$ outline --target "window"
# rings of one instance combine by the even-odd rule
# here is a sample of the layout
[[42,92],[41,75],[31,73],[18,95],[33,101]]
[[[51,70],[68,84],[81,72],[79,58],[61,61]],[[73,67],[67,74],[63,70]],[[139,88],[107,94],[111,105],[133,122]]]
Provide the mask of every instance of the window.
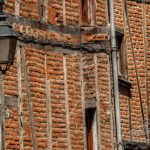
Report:
[[96,19],[96,13],[95,0],[81,0],[81,7],[82,11],[81,9],[82,15],[82,25],[84,26],[93,25],[91,26],[95,25]]
[[118,54],[117,52],[118,58],[118,75],[123,79],[127,79],[127,62],[126,58],[125,43],[125,37],[123,36],[117,36],[117,44]]
[[109,5],[109,0],[107,2],[107,8],[108,12],[107,10],[108,15],[107,13],[108,19],[109,24],[110,22],[110,5],[109,7],[110,3]]
[[98,142],[97,137],[97,124],[96,109],[94,108],[89,108],[91,109],[87,109],[85,112],[86,125],[86,129],[87,145],[87,150],[98,150],[98,145],[97,140]]

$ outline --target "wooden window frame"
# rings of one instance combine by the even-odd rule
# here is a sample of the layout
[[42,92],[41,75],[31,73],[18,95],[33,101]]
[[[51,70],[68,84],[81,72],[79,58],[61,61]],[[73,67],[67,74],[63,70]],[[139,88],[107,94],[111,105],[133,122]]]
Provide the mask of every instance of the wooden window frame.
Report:
[[127,80],[128,77],[127,72],[127,65],[126,50],[125,42],[125,38],[124,34],[123,36],[118,36],[118,34],[116,38],[117,40],[117,47],[118,53],[117,51],[118,65],[118,76],[123,79]]
[[94,0],[81,0],[81,25],[84,26],[92,26],[96,25],[96,1]]

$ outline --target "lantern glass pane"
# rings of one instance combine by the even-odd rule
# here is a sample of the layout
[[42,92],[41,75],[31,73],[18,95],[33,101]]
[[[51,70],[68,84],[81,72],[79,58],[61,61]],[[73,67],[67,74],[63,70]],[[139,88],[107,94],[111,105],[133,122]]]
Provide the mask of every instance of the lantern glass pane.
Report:
[[9,37],[11,38],[10,43],[10,48],[9,61],[11,63],[13,63],[15,53],[17,42],[17,38],[15,37]]
[[0,62],[1,64],[8,63],[9,59],[9,53],[10,39],[9,38],[5,38],[1,37],[0,40]]

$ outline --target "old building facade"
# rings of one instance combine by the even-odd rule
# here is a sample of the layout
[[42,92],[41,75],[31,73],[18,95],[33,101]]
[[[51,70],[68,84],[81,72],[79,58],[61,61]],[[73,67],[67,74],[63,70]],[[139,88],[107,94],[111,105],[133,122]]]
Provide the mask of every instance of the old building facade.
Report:
[[[4,11],[8,17],[7,21],[16,31],[18,38],[15,60],[13,65],[3,76],[3,83],[4,103],[2,107],[4,111],[1,115],[3,122],[1,133],[1,146],[7,150],[56,150],[60,149],[67,150],[82,150],[86,149],[93,150],[117,150],[116,129],[112,69],[112,62],[110,38],[110,12],[109,1],[105,0],[5,0]],[[150,92],[149,88],[150,84],[150,50],[150,2],[146,1],[132,0],[114,0],[116,34],[118,57],[118,70],[119,82],[120,104],[120,114],[122,137],[124,149],[133,149],[139,147],[143,147],[148,149],[149,137],[149,121],[150,110],[149,106]]]

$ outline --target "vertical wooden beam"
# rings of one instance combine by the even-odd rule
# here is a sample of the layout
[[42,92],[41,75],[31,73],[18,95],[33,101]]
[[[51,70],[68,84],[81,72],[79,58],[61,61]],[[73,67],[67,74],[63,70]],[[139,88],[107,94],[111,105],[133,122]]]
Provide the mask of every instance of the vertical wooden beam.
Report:
[[15,15],[19,16],[20,4],[20,0],[15,0]]
[[51,98],[50,97],[51,93],[50,84],[50,80],[48,80],[47,73],[47,69],[48,71],[47,66],[47,57],[45,54],[45,68],[46,80],[46,84],[45,82],[46,86],[45,88],[46,92],[46,101],[47,115],[47,149],[50,150],[52,149],[52,143],[51,145],[52,137],[52,128],[50,127],[52,127],[51,112]]
[[68,91],[67,76],[67,69],[66,60],[66,56],[64,56],[63,59],[63,65],[64,75],[64,79],[65,93],[65,101],[66,115],[66,124],[67,132],[68,142],[67,140],[68,144],[68,150],[72,150],[71,145],[70,139],[71,141],[70,136],[70,119],[69,110],[69,106]]
[[90,24],[91,25],[93,26],[96,25],[96,1],[94,0],[89,0],[89,11],[90,11],[88,15],[89,16]]
[[38,150],[38,148],[35,132],[36,132],[35,129],[35,124],[33,111],[33,107],[31,97],[31,90],[29,85],[29,81],[28,68],[26,62],[26,55],[25,51],[22,50],[21,52],[23,64],[24,71],[25,77],[26,87],[27,93],[27,97],[29,112],[30,124],[31,128],[32,140],[34,150]]
[[[19,123],[19,133],[20,135],[19,140],[20,146],[20,150],[23,150],[24,148],[23,138],[23,134],[22,119],[22,84],[21,79],[22,81],[21,70],[21,48],[22,47],[18,46],[16,50],[17,67],[17,71],[18,87],[18,114],[19,118],[18,116],[19,121],[18,119]],[[19,45],[19,43],[17,44]]]
[[99,83],[98,78],[98,74],[97,59],[97,54],[94,54],[94,59],[95,71],[94,69],[95,78],[96,92],[97,107],[97,111],[96,111],[98,119],[97,118],[98,123],[97,121],[98,127],[98,135],[97,133],[98,137],[98,149],[101,150],[101,145],[100,147],[101,143],[101,137],[99,136],[101,136],[100,121],[100,97],[99,86],[98,81]]
[[66,25],[66,13],[65,4],[66,0],[63,0],[63,24]]
[[115,143],[114,139],[115,141],[114,136],[115,138],[114,133],[114,121],[115,115],[114,114],[115,110],[114,112],[114,106],[112,100],[112,94],[111,96],[112,91],[112,87],[111,84],[112,86],[111,79],[111,65],[110,56],[108,56],[108,64],[109,68],[108,69],[108,73],[109,87],[109,97],[110,111],[110,122],[111,132],[112,146],[113,150],[115,149],[115,144],[113,143]]
[[52,143],[51,145],[52,137],[52,132],[50,131],[52,131],[51,127],[52,127],[51,123],[52,125],[51,114],[51,106],[50,91],[51,91],[50,88],[50,80],[46,80],[46,101],[47,115],[47,141],[48,139],[47,145],[48,143],[47,148],[48,150],[52,149]]
[[83,64],[83,56],[81,53],[80,58],[80,65],[81,63],[80,69],[81,83],[81,97],[82,103],[83,117],[83,125],[84,139],[84,149],[86,150],[87,149],[87,145],[86,132],[86,127],[85,112],[85,91],[84,93],[85,86],[84,79]]
[[44,0],[44,5],[43,16],[42,20],[43,22],[47,22],[48,20],[48,0]]

